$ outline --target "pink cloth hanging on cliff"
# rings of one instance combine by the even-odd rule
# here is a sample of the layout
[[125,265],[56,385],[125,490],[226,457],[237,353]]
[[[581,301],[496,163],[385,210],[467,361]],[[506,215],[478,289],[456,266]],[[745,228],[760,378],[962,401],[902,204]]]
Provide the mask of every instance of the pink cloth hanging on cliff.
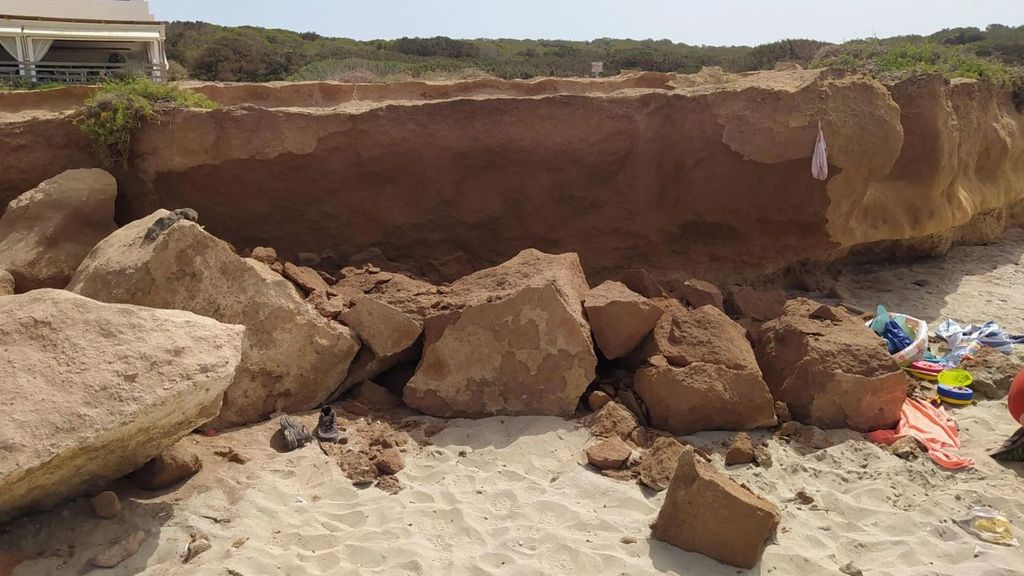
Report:
[[817,138],[812,159],[811,173],[814,178],[821,181],[827,180],[828,174],[827,145],[819,122]]
[[881,430],[869,433],[867,436],[870,441],[888,446],[907,435],[915,438],[928,449],[929,456],[941,467],[952,470],[975,466],[974,460],[956,455],[950,451],[960,449],[959,432],[957,426],[944,409],[918,399],[908,398],[902,407],[900,423],[895,430]]

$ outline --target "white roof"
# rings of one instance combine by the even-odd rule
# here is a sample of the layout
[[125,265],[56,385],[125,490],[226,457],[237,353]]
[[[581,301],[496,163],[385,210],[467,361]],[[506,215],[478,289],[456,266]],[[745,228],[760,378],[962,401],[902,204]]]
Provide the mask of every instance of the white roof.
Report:
[[155,21],[146,0],[0,0],[0,15],[58,19],[81,20]]

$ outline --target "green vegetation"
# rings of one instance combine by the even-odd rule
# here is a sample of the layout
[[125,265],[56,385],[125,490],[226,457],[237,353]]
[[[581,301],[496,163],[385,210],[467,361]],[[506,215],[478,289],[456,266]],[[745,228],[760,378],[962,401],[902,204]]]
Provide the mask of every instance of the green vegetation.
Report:
[[169,25],[167,46],[170,58],[184,67],[190,77],[202,80],[239,81],[306,80],[390,81],[414,78],[493,76],[509,79],[543,76],[588,76],[591,61],[603,61],[606,74],[615,74],[624,69],[692,73],[710,65],[736,72],[773,68],[780,61],[841,67],[893,78],[921,71],[939,71],[951,78],[964,77],[1000,83],[1015,82],[1024,63],[1024,26],[1012,27],[994,24],[985,29],[961,28],[944,30],[931,35],[862,40],[836,45],[810,40],[786,40],[758,46],[695,46],[663,40],[621,40],[604,38],[586,42],[574,41],[494,39],[457,40],[445,37],[363,41],[255,27],[228,28],[200,22],[176,22]]
[[968,78],[1000,85],[1011,85],[1020,81],[1022,70],[1019,62],[1012,65],[998,59],[981,56],[967,46],[943,44],[921,39],[903,39],[887,42],[876,40],[850,42],[840,46],[831,46],[823,50],[811,64],[816,67],[832,67],[870,73],[887,80],[898,80],[914,74],[925,72],[940,72],[948,78]]
[[108,161],[120,161],[127,165],[132,133],[145,121],[159,121],[159,111],[174,108],[195,108],[212,109],[217,105],[204,95],[182,88],[174,84],[160,84],[144,78],[130,77],[109,82],[87,101],[74,123],[93,140],[98,150]]
[[0,91],[39,91],[65,87],[65,84],[55,83],[35,83],[25,79],[16,77],[9,79],[5,78],[0,80]]

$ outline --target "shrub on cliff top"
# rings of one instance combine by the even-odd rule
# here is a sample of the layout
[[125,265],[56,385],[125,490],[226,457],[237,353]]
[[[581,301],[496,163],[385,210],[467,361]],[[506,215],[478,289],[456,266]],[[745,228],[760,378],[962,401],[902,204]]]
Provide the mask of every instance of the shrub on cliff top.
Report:
[[75,121],[76,125],[93,140],[98,152],[109,161],[120,161],[127,165],[132,133],[145,121],[159,121],[159,111],[174,108],[194,108],[211,109],[217,107],[214,102],[203,95],[173,84],[159,84],[148,79],[132,77],[109,82],[88,100]]

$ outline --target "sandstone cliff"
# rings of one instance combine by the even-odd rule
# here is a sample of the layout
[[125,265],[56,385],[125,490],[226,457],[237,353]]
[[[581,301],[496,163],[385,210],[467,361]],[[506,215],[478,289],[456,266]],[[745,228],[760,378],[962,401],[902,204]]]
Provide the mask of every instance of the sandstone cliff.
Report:
[[[439,279],[450,280],[442,263],[456,256],[476,269],[502,262],[528,246],[552,253],[576,251],[593,282],[640,265],[661,273],[682,271],[714,279],[749,278],[801,262],[834,260],[854,252],[941,251],[958,240],[981,240],[1001,234],[1024,198],[1024,116],[1014,110],[1008,94],[970,81],[947,83],[939,76],[920,77],[886,87],[869,78],[812,70],[731,75],[708,69],[696,75],[640,74],[605,80],[474,81],[450,84],[349,85],[328,83],[198,86],[226,106],[214,111],[178,111],[143,129],[134,142],[133,168],[119,173],[118,221],[125,222],[161,208],[197,208],[210,232],[243,248],[271,244],[285,257],[331,250],[343,257],[377,246],[392,260],[419,263]],[[79,93],[47,96],[37,105],[0,94],[0,204],[65,168],[95,165],[85,141],[59,109],[84,96]],[[831,178],[821,183],[810,177],[810,157],[819,120],[829,142]]]

